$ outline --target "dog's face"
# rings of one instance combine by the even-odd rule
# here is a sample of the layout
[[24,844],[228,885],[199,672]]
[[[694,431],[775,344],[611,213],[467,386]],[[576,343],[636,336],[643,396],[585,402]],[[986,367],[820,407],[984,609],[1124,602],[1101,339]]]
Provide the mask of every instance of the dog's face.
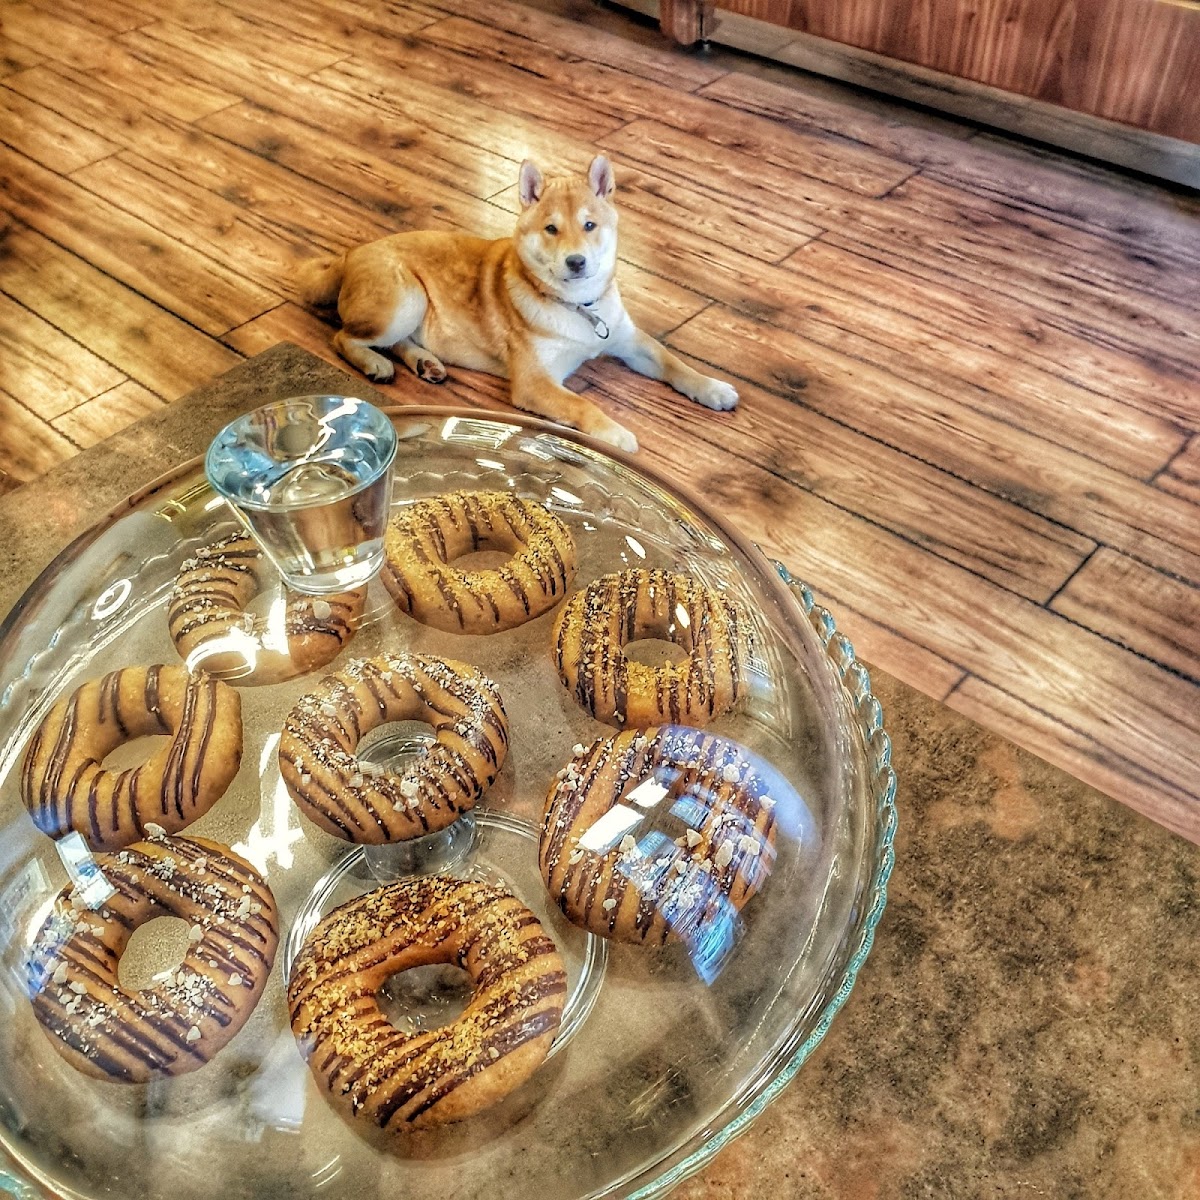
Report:
[[592,161],[586,175],[545,179],[530,160],[522,164],[519,185],[522,208],[514,236],[517,252],[526,269],[553,294],[572,303],[589,303],[599,297],[608,286],[616,266],[617,212],[610,199],[615,186],[612,169],[607,159],[600,155]]

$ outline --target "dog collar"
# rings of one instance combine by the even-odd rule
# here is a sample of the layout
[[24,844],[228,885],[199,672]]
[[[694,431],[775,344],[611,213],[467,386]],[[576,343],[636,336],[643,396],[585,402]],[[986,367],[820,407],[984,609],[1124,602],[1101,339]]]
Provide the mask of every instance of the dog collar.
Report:
[[604,340],[608,339],[610,332],[609,326],[598,314],[589,310],[599,301],[594,301],[589,304],[575,304],[571,306],[574,310],[590,322],[598,337]]

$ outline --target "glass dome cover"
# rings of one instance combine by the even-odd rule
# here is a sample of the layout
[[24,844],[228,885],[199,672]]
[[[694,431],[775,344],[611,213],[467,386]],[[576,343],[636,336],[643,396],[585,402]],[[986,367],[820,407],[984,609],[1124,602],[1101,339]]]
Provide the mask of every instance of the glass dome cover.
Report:
[[[895,819],[890,748],[865,670],[809,593],[693,499],[635,465],[526,419],[408,408],[391,411],[398,442],[393,471],[393,512],[420,498],[460,491],[504,491],[544,505],[570,528],[579,556],[571,593],[614,571],[663,568],[720,592],[746,614],[751,634],[744,694],[704,730],[738,745],[767,780],[775,827],[753,895],[698,937],[676,936],[659,948],[596,937],[568,921],[549,894],[538,867],[538,841],[548,796],[578,752],[618,731],[588,715],[558,677],[550,637],[560,606],[514,629],[485,636],[442,632],[402,615],[378,578],[369,585],[357,633],[328,665],[256,686],[238,684],[243,734],[242,766],[219,801],[179,833],[226,846],[261,872],[280,911],[280,948],[264,989],[243,1028],[203,1066],[187,1074],[134,1085],[87,1077],[59,1055],[32,1012],[28,963],[36,937],[64,884],[105,864],[39,831],[22,801],[19,783],[26,749],[49,709],[81,684],[122,666],[182,663],[167,629],[166,603],[180,571],[199,551],[240,528],[195,461],[150,487],[55,559],[0,628],[0,1141],[18,1174],[58,1195],[182,1197],[537,1195],[547,1200],[660,1195],[700,1166],[753,1118],[800,1067],[849,991],[883,908]],[[564,1017],[549,1057],[523,1085],[485,1111],[460,1122],[396,1135],[338,1115],[304,1062],[288,1018],[287,973],[324,915],[393,874],[434,869],[507,888],[535,913],[563,956],[568,979]],[[478,666],[499,688],[509,720],[509,756],[442,859],[418,866],[330,836],[302,815],[281,778],[277,750],[288,711],[328,673],[379,653],[434,655]],[[379,1004],[399,1028],[431,1029],[454,1017],[469,995],[451,974],[424,967],[389,979]],[[634,804],[631,854],[681,857],[689,846],[687,804]],[[135,988],[176,967],[187,948],[187,931],[150,921],[120,966]],[[287,600],[268,585],[251,607],[267,625]],[[673,660],[670,648],[649,640],[630,654],[650,664]],[[103,765],[132,766],[148,749],[132,742]],[[386,725],[378,734],[409,739],[406,753],[422,752],[410,728]]]

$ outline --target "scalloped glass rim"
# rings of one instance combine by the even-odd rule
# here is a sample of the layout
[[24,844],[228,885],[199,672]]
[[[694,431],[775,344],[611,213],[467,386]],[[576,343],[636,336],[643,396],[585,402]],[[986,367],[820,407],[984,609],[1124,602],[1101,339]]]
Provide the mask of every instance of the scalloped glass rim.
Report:
[[[614,1182],[584,1200],[620,1195],[632,1200],[659,1198],[696,1173],[755,1120],[794,1077],[824,1037],[851,990],[870,949],[886,903],[887,885],[894,862],[896,776],[891,766],[891,742],[883,727],[882,707],[871,692],[869,673],[856,659],[851,642],[838,632],[832,615],[814,601],[811,591],[778,561],[768,560],[759,548],[709,507],[699,496],[630,455],[571,430],[519,414],[456,407],[392,405],[379,407],[391,418],[445,420],[453,417],[488,421],[553,437],[581,452],[617,462],[698,511],[761,570],[764,581],[773,581],[812,626],[851,701],[872,773],[869,785],[875,803],[876,831],[871,876],[863,897],[862,914],[848,941],[852,949],[831,986],[831,994],[807,1037],[796,1047],[766,1085],[761,1074],[748,1080],[727,1107],[728,1122],[719,1119],[668,1154],[657,1166]],[[61,569],[116,519],[204,462],[202,453],[165,472],[99,517],[51,560],[0,623],[0,657],[17,631],[19,620],[47,594]],[[24,1186],[0,1169],[0,1190]],[[743,1108],[744,1098],[757,1092]]]
[[856,936],[856,943],[834,993],[817,1020],[816,1025],[783,1068],[753,1102],[717,1132],[708,1137],[660,1177],[628,1195],[628,1200],[650,1200],[667,1194],[685,1180],[703,1169],[724,1147],[745,1131],[796,1075],[825,1036],[833,1020],[848,997],[872,947],[876,930],[886,905],[888,883],[894,864],[894,841],[897,824],[896,777],[891,765],[891,741],[883,727],[882,707],[870,691],[869,672],[856,660],[851,642],[837,631],[833,616],[815,602],[809,587],[794,577],[781,561],[770,559],[777,575],[792,593],[826,649],[855,702],[865,742],[875,753],[873,788],[878,816],[875,865],[868,893],[869,903],[864,906],[866,915]]

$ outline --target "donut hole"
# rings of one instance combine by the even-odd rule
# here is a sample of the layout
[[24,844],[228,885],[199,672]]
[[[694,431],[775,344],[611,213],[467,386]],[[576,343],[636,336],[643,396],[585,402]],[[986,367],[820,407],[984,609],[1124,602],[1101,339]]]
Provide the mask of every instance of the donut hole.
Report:
[[120,771],[140,767],[169,745],[172,739],[170,735],[162,734],[155,734],[131,738],[121,743],[107,754],[101,764],[102,769],[107,770]]
[[623,648],[623,653],[628,660],[653,668],[682,665],[688,661],[689,654],[686,648],[670,640],[658,637],[646,637],[627,643]]
[[376,994],[380,1009],[390,1022],[403,1033],[410,1034],[437,1029],[457,1020],[469,1003],[474,990],[468,972],[452,964],[433,963],[404,970],[389,977]]
[[393,771],[401,770],[413,760],[424,755],[437,739],[431,726],[423,721],[410,720],[384,723],[364,734],[357,748],[357,756],[360,761],[377,764]]
[[457,570],[465,572],[477,572],[498,570],[508,564],[512,558],[512,552],[499,549],[482,548],[471,550],[455,558],[448,564]]
[[126,948],[119,959],[117,972],[118,982],[126,991],[137,991],[162,985],[180,968],[190,947],[190,926],[186,920],[174,916],[160,915],[138,926],[133,932]]

